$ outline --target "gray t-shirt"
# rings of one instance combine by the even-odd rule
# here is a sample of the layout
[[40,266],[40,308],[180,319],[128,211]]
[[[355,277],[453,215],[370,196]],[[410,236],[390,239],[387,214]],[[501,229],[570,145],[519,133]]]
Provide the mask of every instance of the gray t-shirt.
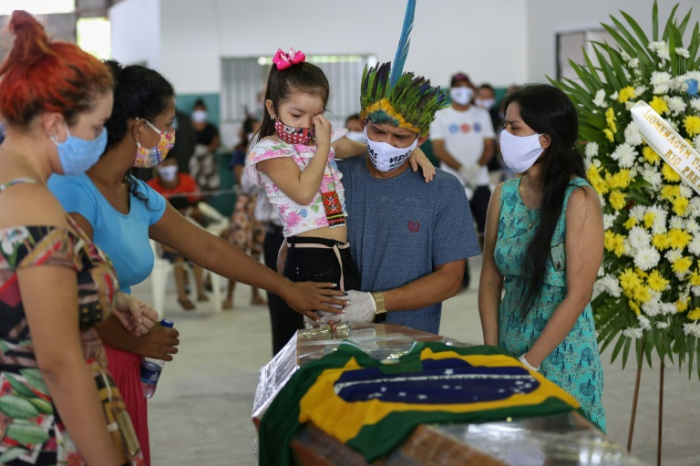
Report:
[[[389,179],[376,179],[368,172],[366,155],[347,159],[338,165],[343,174],[343,182],[346,192],[346,209],[348,213],[348,235],[354,259],[360,271],[363,291],[384,291],[400,287],[433,272],[437,266],[478,255],[480,251],[468,202],[463,186],[455,177],[439,170],[432,182],[426,184],[421,171],[413,172],[410,168],[400,175]],[[439,330],[442,303],[415,310],[388,313],[387,322],[437,334]]]

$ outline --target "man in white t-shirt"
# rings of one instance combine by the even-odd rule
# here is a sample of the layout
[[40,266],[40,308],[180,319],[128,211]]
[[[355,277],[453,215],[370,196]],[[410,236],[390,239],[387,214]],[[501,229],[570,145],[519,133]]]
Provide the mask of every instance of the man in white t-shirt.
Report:
[[434,153],[441,162],[441,168],[457,177],[464,185],[470,198],[470,205],[473,217],[477,224],[477,231],[480,243],[483,247],[483,235],[486,219],[486,214],[490,197],[490,180],[487,166],[494,154],[495,144],[495,135],[490,116],[487,111],[471,104],[475,89],[468,76],[461,72],[452,77],[450,94],[453,102],[451,107],[437,112],[436,117],[431,126],[430,136],[432,140]]

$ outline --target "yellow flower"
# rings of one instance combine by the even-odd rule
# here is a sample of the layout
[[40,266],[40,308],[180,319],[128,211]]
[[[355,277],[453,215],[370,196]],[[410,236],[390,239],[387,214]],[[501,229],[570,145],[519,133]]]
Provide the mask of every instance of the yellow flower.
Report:
[[640,315],[641,313],[641,311],[638,305],[631,300],[627,302],[628,303],[630,307],[635,313],[636,315]]
[[603,130],[603,132],[607,139],[612,143],[614,143],[614,137],[613,133],[609,128],[608,130],[607,128]]
[[621,103],[626,103],[629,99],[637,97],[634,88],[631,86],[627,86],[619,91],[618,97],[618,101]]
[[604,235],[604,246],[607,251],[612,252],[618,257],[625,253],[624,242],[625,237],[619,234],[614,233],[610,231],[606,231]]
[[643,156],[645,160],[646,161],[651,164],[657,164],[661,159],[659,155],[650,147],[649,146],[645,146],[642,151]]
[[675,304],[678,313],[684,312],[687,310],[688,306],[689,297],[679,299]]
[[689,204],[689,200],[683,197],[679,197],[674,201],[674,205],[673,209],[676,214],[680,216],[684,215]]
[[606,171],[605,181],[611,189],[620,188],[627,188],[632,181],[632,178],[630,174],[630,170],[623,169],[614,175],[612,175]]
[[683,273],[687,271],[692,264],[692,260],[687,257],[682,257],[672,263],[672,270],[677,273]]
[[689,279],[689,283],[693,286],[700,286],[700,274],[696,268],[696,271],[692,272]]
[[674,228],[669,230],[667,234],[666,234],[670,248],[682,250],[689,244],[692,239],[692,235],[685,231],[677,228]]
[[663,164],[662,173],[664,178],[668,181],[672,182],[676,182],[680,181],[680,176],[677,171],[667,164],[665,163]]
[[664,199],[671,201],[675,198],[680,196],[680,185],[664,185],[661,191],[660,196]]
[[620,274],[619,278],[621,287],[626,295],[631,297],[631,294],[638,288],[642,287],[642,282],[638,275],[636,274],[634,270],[628,268]]
[[642,287],[644,286],[640,286],[635,289],[634,294],[634,298],[637,302],[644,303],[645,303],[651,300],[651,294],[648,288]]
[[608,127],[612,132],[612,133],[616,133],[617,131],[615,113],[614,115],[614,110],[611,106],[606,112],[605,114]]
[[660,251],[670,248],[670,240],[666,234],[657,234],[652,237],[652,245]]
[[664,291],[670,282],[661,275],[658,270],[653,270],[649,276],[647,282],[649,286],[652,290],[660,292]]
[[655,220],[656,216],[654,212],[647,212],[644,216],[644,224],[646,228],[650,228],[652,227]]
[[623,193],[617,190],[615,190],[610,193],[609,198],[609,202],[612,207],[617,211],[625,207],[626,203],[626,194]]
[[664,113],[669,112],[669,108],[667,102],[663,99],[658,96],[655,96],[649,104],[660,116]]
[[606,183],[600,175],[600,170],[595,164],[591,164],[587,172],[587,176],[589,181],[598,194],[601,195],[605,194],[609,191]]
[[694,136],[700,133],[700,117],[691,115],[685,117],[684,122],[684,126],[689,136],[693,137]]
[[699,319],[700,319],[700,308],[695,308],[695,309],[687,314],[688,319],[695,321]]
[[623,225],[626,229],[630,230],[631,229],[637,224],[637,220],[636,217],[630,217]]

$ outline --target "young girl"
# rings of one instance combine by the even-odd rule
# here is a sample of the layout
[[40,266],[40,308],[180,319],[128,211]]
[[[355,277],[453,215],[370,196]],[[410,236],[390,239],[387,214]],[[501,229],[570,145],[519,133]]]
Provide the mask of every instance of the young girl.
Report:
[[[347,235],[344,189],[335,159],[364,154],[367,146],[345,138],[346,129],[331,131],[331,123],[323,116],[329,96],[329,84],[322,70],[313,64],[305,62],[305,54],[292,50],[287,54],[278,49],[269,77],[265,98],[265,111],[255,147],[251,152],[246,165],[246,174],[258,185],[264,188],[271,203],[278,208],[288,251],[284,267],[284,276],[293,281],[333,282],[342,291],[359,289],[360,281],[359,273],[352,261]],[[419,161],[411,160],[414,171],[419,164],[427,180],[431,180],[435,169],[423,155]],[[286,330],[289,338],[301,325],[300,321]]]

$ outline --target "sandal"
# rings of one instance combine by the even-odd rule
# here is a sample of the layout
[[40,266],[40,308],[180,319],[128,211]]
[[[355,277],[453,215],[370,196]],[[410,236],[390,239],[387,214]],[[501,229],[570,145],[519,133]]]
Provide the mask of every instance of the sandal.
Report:
[[195,309],[195,305],[187,298],[178,298],[178,302],[182,307],[185,311],[190,311]]

